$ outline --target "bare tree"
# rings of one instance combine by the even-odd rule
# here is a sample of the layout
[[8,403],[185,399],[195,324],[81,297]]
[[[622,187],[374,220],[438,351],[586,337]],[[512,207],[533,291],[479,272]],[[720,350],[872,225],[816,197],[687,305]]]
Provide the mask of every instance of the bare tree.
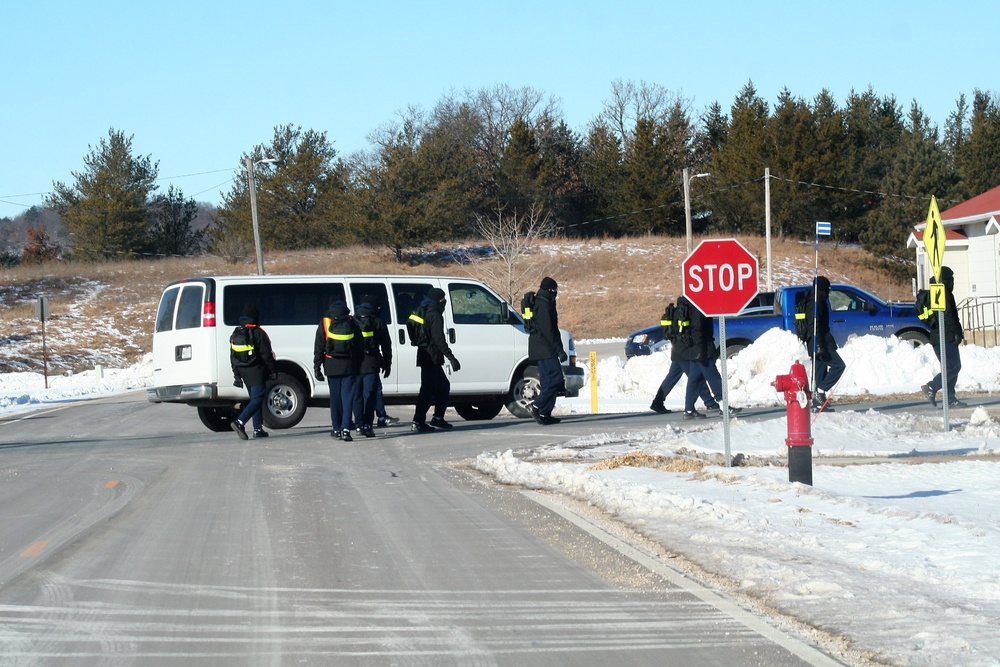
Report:
[[550,214],[542,212],[541,204],[533,203],[527,212],[519,213],[516,209],[509,213],[499,206],[494,212],[495,217],[477,216],[475,229],[485,240],[491,251],[486,257],[475,260],[474,264],[476,276],[495,289],[511,303],[516,304],[516,297],[537,283],[538,274],[545,269],[527,261],[535,246],[540,240],[555,233],[557,227]]

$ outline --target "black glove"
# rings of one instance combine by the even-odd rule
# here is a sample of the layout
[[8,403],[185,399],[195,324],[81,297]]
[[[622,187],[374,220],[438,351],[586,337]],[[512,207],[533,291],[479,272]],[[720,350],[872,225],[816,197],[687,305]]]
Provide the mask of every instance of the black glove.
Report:
[[318,367],[314,369],[314,376],[317,381],[321,382],[325,380],[325,378],[323,374],[321,369]]
[[278,378],[278,373],[275,371],[273,371],[269,373],[268,379],[271,381],[276,381]]
[[383,370],[383,378],[388,378],[390,374],[391,368],[391,364],[388,364],[388,363],[384,365]]
[[233,385],[238,388],[243,388],[244,384],[242,378],[239,376],[235,376],[234,379]]
[[461,365],[457,359],[453,356],[450,356],[449,358],[453,371],[457,372],[461,369]]
[[566,352],[564,351],[560,351],[558,357],[559,361],[561,362],[565,362],[568,360],[568,356]]

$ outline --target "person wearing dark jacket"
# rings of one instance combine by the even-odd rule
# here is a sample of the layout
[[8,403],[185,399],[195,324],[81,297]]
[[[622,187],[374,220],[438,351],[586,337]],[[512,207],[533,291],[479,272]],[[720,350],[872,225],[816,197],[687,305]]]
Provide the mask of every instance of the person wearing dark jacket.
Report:
[[824,276],[816,276],[812,290],[808,290],[806,295],[805,310],[808,332],[808,338],[805,342],[808,354],[813,361],[814,369],[815,390],[812,401],[813,410],[834,411],[828,404],[827,394],[838,383],[847,367],[837,351],[838,345],[830,330],[830,315],[829,294],[831,287],[830,281]]
[[268,433],[263,430],[263,406],[267,390],[267,381],[277,379],[276,365],[269,337],[259,324],[259,311],[253,304],[246,304],[238,324],[245,331],[243,344],[237,344],[231,337],[231,365],[234,375],[234,387],[247,387],[250,399],[240,414],[231,424],[232,428],[242,440],[248,439],[245,427],[248,420],[252,420],[254,438],[268,437]]
[[[443,368],[445,359],[449,360],[453,371],[458,372],[461,367],[448,345],[444,332],[444,322],[443,315],[446,302],[446,294],[439,288],[431,288],[420,305],[425,311],[423,318],[423,332],[418,343],[416,363],[421,370],[421,381],[411,429],[417,432],[430,432],[436,428],[449,429],[453,426],[444,419],[450,398],[450,382]],[[427,424],[426,415],[433,404],[434,409],[431,421]]]
[[563,347],[561,334],[559,329],[556,302],[558,285],[552,277],[544,277],[535,296],[533,314],[534,330],[529,334],[528,349],[529,360],[535,363],[539,371],[540,391],[529,406],[532,416],[538,424],[547,425],[559,423],[560,419],[550,414],[555,406],[557,394],[564,384],[561,362],[566,361],[568,357]]
[[380,298],[376,295],[370,294],[364,296],[361,303],[356,306],[355,319],[361,331],[363,343],[363,354],[359,370],[358,381],[354,411],[361,435],[375,438],[374,423],[377,405],[382,391],[380,373],[387,378],[391,372],[392,356],[392,346],[391,337],[380,316]]
[[[944,345],[948,387],[947,396],[948,406],[959,408],[968,406],[957,398],[955,390],[958,376],[962,366],[959,346],[964,339],[964,331],[958,315],[956,300],[953,293],[954,285],[954,272],[950,267],[941,266],[940,281],[944,285],[946,298],[945,309],[929,318],[930,330],[930,341],[940,364],[941,357],[940,340],[940,324],[942,316],[944,321]],[[921,387],[930,404],[937,406],[936,394],[942,387],[942,374],[940,372],[929,382]]]
[[[661,321],[664,331],[664,338],[671,343],[671,363],[667,373],[654,396],[650,406],[651,410],[659,414],[667,414],[672,411],[664,406],[664,401],[682,377],[686,377],[687,362],[681,360],[679,351],[681,347],[680,339],[688,334],[688,329],[690,324],[689,315],[686,310],[682,312],[671,305],[667,308]],[[721,410],[719,403],[720,397],[713,396],[704,377],[699,384],[699,394],[708,411]]]
[[331,436],[348,442],[353,440],[351,433],[352,414],[357,388],[356,381],[363,353],[362,334],[349,309],[343,301],[338,300],[331,304],[326,315],[319,323],[314,342],[314,375],[317,381],[323,382],[325,374],[329,386],[331,422]]
[[[678,299],[678,308],[685,307],[689,315],[688,335],[680,341],[677,359],[686,363],[686,382],[684,419],[702,419],[706,417],[706,413],[698,412],[695,408],[695,403],[706,381],[713,396],[718,400],[723,396],[722,379],[716,364],[718,358],[718,350],[715,344],[713,319],[706,316],[683,296]],[[729,406],[730,414],[735,414],[742,409]],[[712,409],[716,409],[717,401]]]

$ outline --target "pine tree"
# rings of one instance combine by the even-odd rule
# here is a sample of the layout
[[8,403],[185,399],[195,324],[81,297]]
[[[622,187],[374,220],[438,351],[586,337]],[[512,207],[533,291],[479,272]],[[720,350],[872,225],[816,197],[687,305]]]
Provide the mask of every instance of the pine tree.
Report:
[[182,192],[171,185],[165,195],[158,195],[150,202],[150,231],[148,253],[159,256],[165,255],[184,256],[199,253],[205,241],[205,231],[192,229],[192,224],[198,213],[198,207],[194,199],[185,200]]
[[773,156],[773,145],[770,140],[768,126],[770,119],[768,104],[759,96],[751,81],[741,91],[732,105],[729,116],[730,120],[725,132],[725,139],[720,148],[714,152],[708,169],[712,176],[713,194],[706,197],[717,225],[723,229],[742,232],[756,232],[763,229],[765,215],[762,180],[765,168],[770,166]]
[[158,166],[148,157],[136,157],[132,155],[132,137],[110,128],[107,139],[103,139],[84,159],[86,170],[72,173],[76,181],[71,187],[59,182],[53,184],[54,193],[47,198],[48,205],[59,213],[63,223],[70,231],[75,255],[86,260],[131,257],[142,250],[147,241],[149,224],[147,205],[150,195],[155,191]]

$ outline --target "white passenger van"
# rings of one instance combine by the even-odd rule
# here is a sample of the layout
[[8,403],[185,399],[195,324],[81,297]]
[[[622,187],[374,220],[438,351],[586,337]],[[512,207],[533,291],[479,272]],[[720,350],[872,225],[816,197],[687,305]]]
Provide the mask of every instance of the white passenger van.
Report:
[[[539,390],[538,370],[527,358],[527,337],[520,314],[484,284],[471,278],[430,276],[331,275],[204,277],[177,281],[165,287],[157,312],[153,342],[153,387],[146,391],[150,402],[179,402],[195,406],[204,425],[215,431],[226,431],[248,397],[246,389],[235,388],[230,364],[229,338],[248,302],[258,307],[261,325],[270,337],[277,361],[278,381],[270,382],[264,412],[265,423],[273,429],[290,428],[301,421],[307,407],[329,406],[328,383],[316,381],[313,374],[313,347],[317,327],[332,301],[344,300],[353,312],[365,295],[374,294],[381,298],[381,317],[392,335],[393,359],[390,377],[382,379],[386,404],[414,404],[419,390],[420,373],[416,363],[416,350],[407,339],[405,322],[431,288],[438,287],[449,296],[444,314],[447,341],[461,364],[461,371],[450,372],[452,407],[466,420],[492,419],[505,407],[518,418],[530,417],[528,405]],[[569,358],[563,365],[566,396],[577,396],[584,383],[583,369],[577,366],[574,338],[564,329],[561,336]]]

